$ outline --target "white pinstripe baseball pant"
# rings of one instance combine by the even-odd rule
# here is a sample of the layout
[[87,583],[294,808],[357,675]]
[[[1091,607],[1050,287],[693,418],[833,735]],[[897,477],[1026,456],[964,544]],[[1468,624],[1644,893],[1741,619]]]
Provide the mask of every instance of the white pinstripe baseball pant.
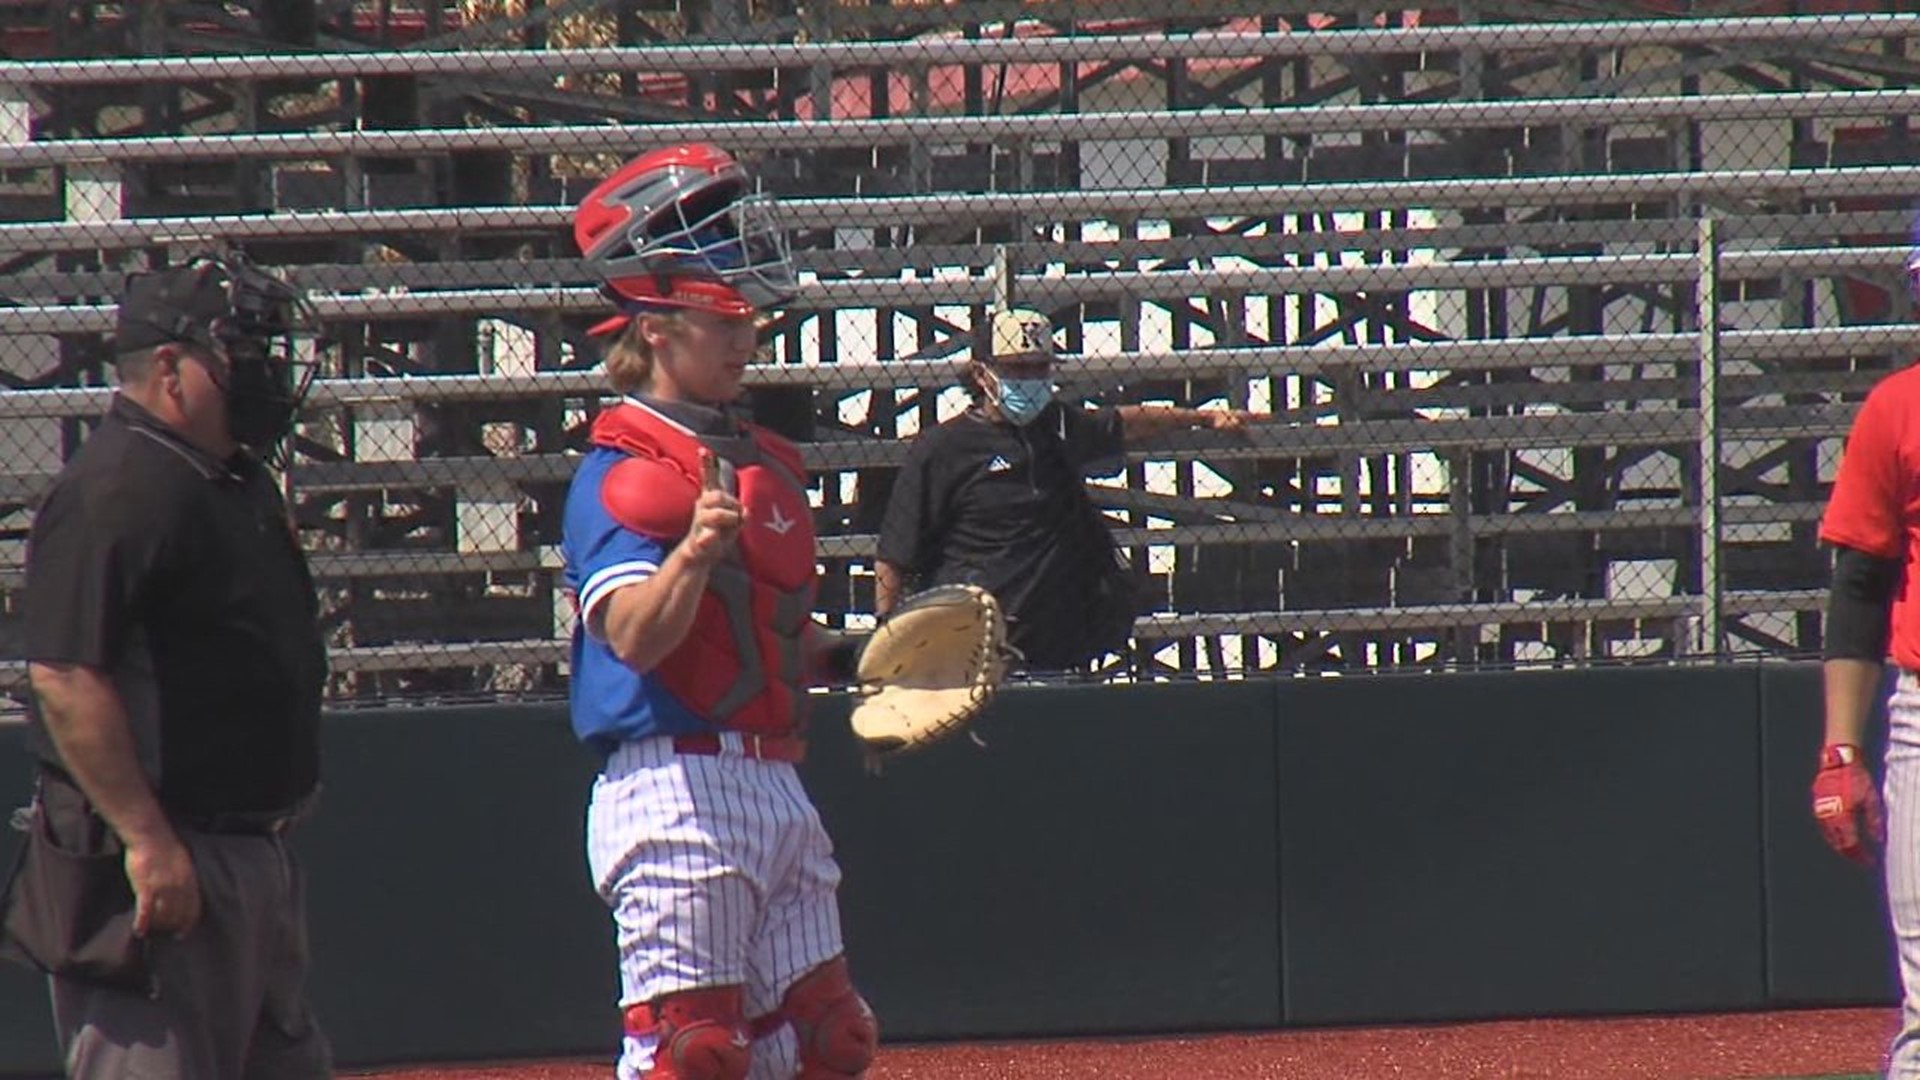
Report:
[[[835,891],[840,879],[829,839],[791,764],[742,757],[738,735],[724,735],[721,755],[676,754],[668,737],[622,743],[595,782],[587,822],[587,855],[596,888],[612,909],[620,955],[621,1006],[654,1001],[664,994],[702,987],[744,985],[747,1016],[771,1013],[795,978],[843,952]],[[750,1080],[787,1080],[798,1070],[792,1030],[784,1027],[755,1043]],[[628,1036],[618,1069],[621,1080],[637,1080],[650,1068],[654,1039]]]
[[1901,1029],[1891,1044],[1887,1076],[1892,1080],[1920,1080],[1920,681],[1912,672],[1900,672],[1890,701],[1884,785],[1888,833],[1885,867],[1885,884],[1897,950],[1903,992]]

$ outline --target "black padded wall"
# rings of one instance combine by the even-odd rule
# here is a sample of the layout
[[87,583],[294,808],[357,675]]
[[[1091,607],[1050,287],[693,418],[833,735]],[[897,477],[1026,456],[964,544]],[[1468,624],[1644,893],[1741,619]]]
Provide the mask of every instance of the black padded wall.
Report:
[[[1878,866],[1869,870],[1841,858],[1826,847],[1811,818],[1809,789],[1823,735],[1822,696],[1818,665],[1780,665],[1760,669],[1766,872],[1764,884],[1768,907],[1767,956],[1770,1000],[1785,1004],[1841,1005],[1897,1000],[1897,973]],[[1880,771],[1885,718],[1878,715],[1870,736],[1869,758],[1876,776]]]
[[1757,688],[1752,669],[1655,670],[1304,680],[1282,684],[1279,695],[1282,918],[1289,1022],[1302,1023],[1741,1008],[1763,1004]]
[[[61,1063],[51,1033],[51,1014],[45,981],[23,969],[0,962],[0,1076],[38,1076],[56,1073]],[[24,805],[31,796],[34,770],[26,748],[25,727],[18,725],[0,725],[0,871],[10,870],[16,862],[23,835],[6,826],[14,808]]]
[[1280,1022],[1274,845],[1272,683],[1225,683],[1206,686],[1021,690],[1002,695],[982,729],[985,748],[963,738],[891,764],[879,778],[864,773],[845,730],[843,702],[822,716],[807,777],[846,867],[842,896],[851,963],[891,1037],[922,1038],[1274,1026]]
[[348,712],[330,716],[325,729],[326,787],[319,812],[299,837],[308,860],[316,1003],[342,1064],[603,1051],[612,1056],[618,1038],[617,972],[607,915],[589,884],[582,839],[585,807],[597,761],[575,742],[561,706]]

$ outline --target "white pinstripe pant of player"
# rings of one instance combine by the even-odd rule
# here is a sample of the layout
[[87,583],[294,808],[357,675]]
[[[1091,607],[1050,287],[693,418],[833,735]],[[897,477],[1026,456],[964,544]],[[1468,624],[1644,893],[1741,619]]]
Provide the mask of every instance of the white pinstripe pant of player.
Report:
[[1890,704],[1884,790],[1888,821],[1888,840],[1885,863],[1886,885],[1903,987],[1902,1028],[1892,1043],[1887,1075],[1890,1080],[1920,1080],[1920,680],[1909,672],[1900,673]]
[[[724,753],[716,756],[677,754],[665,737],[623,743],[611,756],[594,786],[587,822],[588,860],[596,887],[613,911],[620,955],[621,1006],[654,1000],[665,994],[702,987],[744,985],[747,1017],[772,1013],[795,978],[842,953],[841,931],[835,893],[840,877],[828,837],[792,765],[741,757],[738,735],[723,735]],[[754,1043],[750,1080],[788,1080],[798,1069],[792,1029],[784,1027]],[[626,1037],[618,1073],[620,1080],[638,1080],[651,1066],[654,1038]]]

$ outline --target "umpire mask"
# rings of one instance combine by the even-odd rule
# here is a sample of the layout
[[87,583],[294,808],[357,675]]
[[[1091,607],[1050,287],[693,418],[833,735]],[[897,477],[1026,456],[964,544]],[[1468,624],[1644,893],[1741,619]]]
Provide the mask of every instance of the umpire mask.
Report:
[[283,465],[285,441],[314,374],[314,360],[302,357],[294,338],[312,335],[318,324],[311,306],[295,289],[237,254],[198,257],[182,266],[130,278],[122,302],[117,340],[120,351],[176,340],[223,354],[228,362],[225,374],[209,369],[223,394],[230,434],[274,466]]

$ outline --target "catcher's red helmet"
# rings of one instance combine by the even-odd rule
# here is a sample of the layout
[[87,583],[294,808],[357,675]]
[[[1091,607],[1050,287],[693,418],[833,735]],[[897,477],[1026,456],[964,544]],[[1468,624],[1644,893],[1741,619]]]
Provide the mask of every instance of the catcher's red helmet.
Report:
[[651,308],[693,308],[743,315],[782,304],[794,291],[794,277],[785,238],[772,219],[772,197],[752,192],[748,172],[727,152],[712,144],[692,143],[655,150],[631,160],[589,192],[574,214],[574,236],[581,252],[603,278],[609,298],[622,308],[622,314],[593,328],[595,334],[623,327],[633,313]]

